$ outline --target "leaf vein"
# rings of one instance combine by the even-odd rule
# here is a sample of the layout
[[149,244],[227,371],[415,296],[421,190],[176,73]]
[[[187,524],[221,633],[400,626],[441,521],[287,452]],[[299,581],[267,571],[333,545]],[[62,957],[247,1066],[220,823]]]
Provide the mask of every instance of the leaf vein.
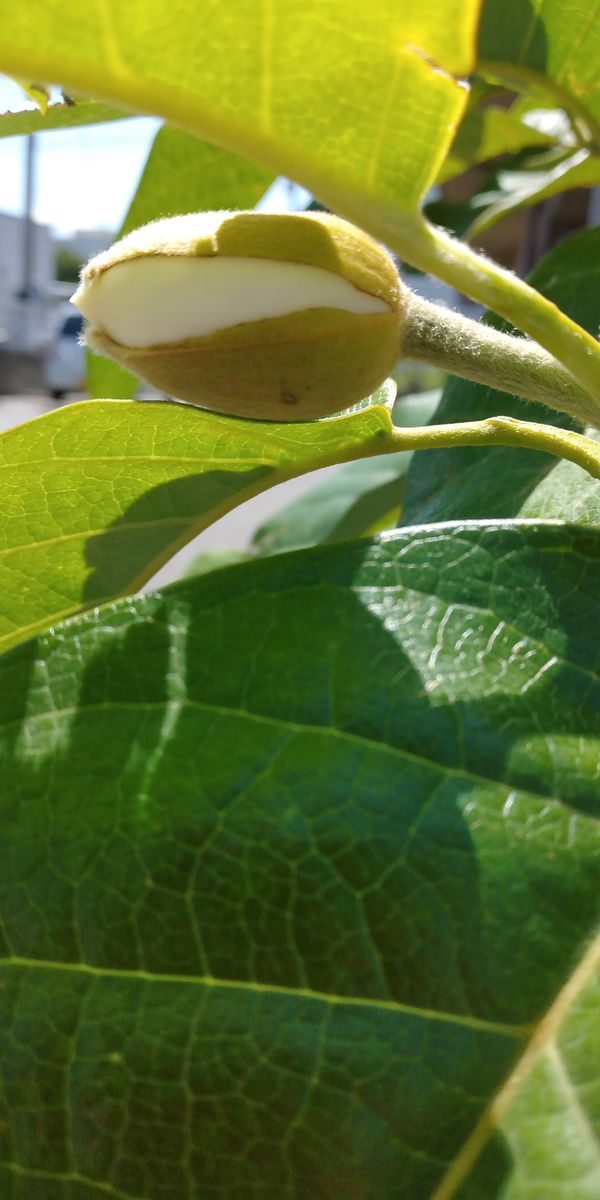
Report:
[[311,989],[253,981],[189,975],[164,975],[143,970],[94,966],[88,963],[65,963],[11,956],[0,960],[1,966],[32,970],[53,970],[68,973],[81,973],[97,978],[111,978],[129,980],[159,985],[169,985],[178,984],[209,989],[229,989],[243,991],[261,996],[278,995],[329,1005],[342,1006],[357,1006],[363,1008],[388,1011],[422,1020],[432,1020],[488,1032],[521,1040],[530,1034],[532,1026],[503,1023],[466,1014],[417,1007],[390,1000],[321,992]]
[[[330,726],[325,727],[303,722],[296,722],[284,717],[253,713],[243,709],[182,697],[179,702],[182,708],[188,707],[225,716],[238,716],[254,722],[285,729],[295,733],[309,733],[333,737],[414,762],[431,770],[443,772],[450,776],[483,785],[494,785],[539,800],[558,805],[578,817],[585,816],[589,818],[593,814],[583,813],[558,796],[517,785],[504,779],[485,776],[462,767],[454,767],[405,748],[396,746],[384,741],[377,741],[364,735]],[[25,718],[21,716],[11,721],[0,722],[0,729],[7,729],[16,724],[49,720],[62,716],[73,716],[84,709],[88,712],[106,709],[132,709],[149,710],[165,706],[167,701],[116,701],[112,700],[51,710],[43,713],[33,713]]]

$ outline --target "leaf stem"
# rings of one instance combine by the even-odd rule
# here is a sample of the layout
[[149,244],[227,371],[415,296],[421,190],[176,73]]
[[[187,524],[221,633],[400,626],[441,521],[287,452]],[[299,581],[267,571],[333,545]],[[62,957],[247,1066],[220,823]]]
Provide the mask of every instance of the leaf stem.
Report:
[[411,292],[408,296],[405,325],[401,347],[401,356],[435,365],[448,372],[530,400],[542,402],[552,408],[573,415],[584,424],[600,425],[600,408],[566,368],[537,344],[528,339],[502,333],[489,326],[429,302]]
[[[600,445],[584,435],[542,424],[526,422],[503,416],[499,416],[480,421],[409,428],[393,428],[384,452],[470,446],[496,445],[519,446],[549,453],[569,460],[584,469],[594,478],[600,478]],[[369,453],[383,452],[373,449]]]

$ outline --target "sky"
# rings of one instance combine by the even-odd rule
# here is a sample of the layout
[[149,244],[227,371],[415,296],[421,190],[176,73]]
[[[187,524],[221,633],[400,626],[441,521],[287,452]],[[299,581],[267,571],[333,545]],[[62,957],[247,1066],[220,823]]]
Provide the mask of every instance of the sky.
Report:
[[[100,228],[116,231],[120,226],[142,170],[149,148],[160,122],[152,118],[136,118],[66,131],[50,131],[36,137],[36,183],[33,215],[35,220],[48,225],[63,235],[75,230]],[[22,213],[24,200],[26,137],[0,138],[0,211],[15,214]],[[0,112],[33,106],[18,86],[0,74]]]
[[[158,119],[142,117],[65,131],[50,131],[36,136],[35,192],[32,217],[37,221],[50,226],[61,237],[76,230],[101,229],[117,233],[125,215],[141,174],[152,141],[160,125]],[[25,137],[0,137],[0,213],[21,214],[24,206],[26,148]],[[305,206],[311,197],[304,189],[281,180],[275,183],[259,206],[267,212]],[[12,80],[0,74],[0,112],[36,107]],[[52,99],[61,99],[57,90]]]

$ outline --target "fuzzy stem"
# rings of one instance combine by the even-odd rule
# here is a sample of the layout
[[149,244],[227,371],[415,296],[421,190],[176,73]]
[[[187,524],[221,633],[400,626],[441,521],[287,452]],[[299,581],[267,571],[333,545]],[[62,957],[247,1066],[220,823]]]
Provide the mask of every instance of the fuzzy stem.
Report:
[[503,333],[451,310],[433,304],[410,292],[407,298],[406,322],[401,347],[402,357],[429,363],[455,375],[534,401],[541,402],[554,409],[571,414],[585,425],[600,425],[600,408],[566,368],[538,345],[528,339]]
[[570,319],[553,303],[529,284],[440,228],[432,225],[419,214],[403,214],[390,204],[368,204],[358,197],[349,197],[321,187],[320,196],[342,215],[362,226],[406,262],[439,278],[503,317],[527,334],[567,367],[595,402],[592,424],[600,427],[600,345],[594,337]]
[[572,321],[555,305],[529,285],[441,229],[423,222],[423,237],[413,258],[420,258],[416,265],[425,270],[430,270],[449,283],[477,299],[524,331],[564,364],[595,401],[592,425],[600,425],[600,345],[589,333]]

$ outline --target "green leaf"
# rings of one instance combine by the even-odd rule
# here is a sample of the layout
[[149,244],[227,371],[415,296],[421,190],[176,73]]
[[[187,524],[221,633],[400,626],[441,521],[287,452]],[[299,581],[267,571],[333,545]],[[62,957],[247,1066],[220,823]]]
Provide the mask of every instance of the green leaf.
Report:
[[600,1188],[600,1112],[597,1065],[600,1050],[597,1014],[600,997],[600,939],[594,939],[540,1025],[532,1042],[450,1169],[442,1185],[435,1193],[436,1200],[457,1196],[461,1200],[479,1200],[478,1179],[485,1179],[490,1161],[489,1139],[499,1130],[507,1144],[512,1163],[501,1193],[502,1200],[521,1200],[538,1197],[549,1200],[594,1200]]
[[559,102],[580,117],[596,139],[600,132],[600,78],[597,65],[600,58],[600,28],[598,0],[591,0],[583,9],[577,0],[543,0],[535,5],[531,2],[507,4],[505,0],[484,0],[479,32],[479,58],[482,69],[502,74],[507,80],[515,81],[526,87],[530,80],[536,85],[545,84]]
[[202,550],[186,566],[182,573],[183,577],[188,578],[203,575],[230,565],[250,560],[252,556],[248,551],[233,549]]
[[131,118],[134,114],[94,100],[79,100],[75,102],[71,101],[67,102],[60,102],[49,105],[45,114],[37,110],[8,111],[0,114],[0,137],[17,136],[39,132],[68,129],[87,125]]
[[560,161],[545,169],[540,169],[534,165],[534,169],[524,170],[499,170],[496,175],[498,190],[496,196],[475,219],[469,227],[467,236],[471,240],[520,207],[533,205],[551,196],[580,187],[593,187],[600,184],[600,157],[580,148],[574,153],[566,154]]
[[[316,544],[344,541],[397,524],[403,496],[405,478],[412,455],[409,450],[347,464],[338,468],[322,483],[279,511],[259,528],[253,539],[253,547],[260,554],[271,554]],[[438,390],[399,398],[394,409],[394,423],[399,426],[425,425],[437,406],[440,394]]]
[[[531,1114],[509,1109],[504,1118],[508,1143],[495,1139],[488,1115],[520,1065],[543,1063],[558,1022],[543,1019],[560,1008],[581,1064],[594,1047],[595,997],[579,985],[598,915],[600,832],[598,827],[600,531],[547,525],[446,525],[248,563],[74,619],[0,659],[0,715],[4,862],[0,883],[4,959],[1,1063],[4,1194],[11,1200],[92,1200],[101,1195],[128,1200],[238,1199],[389,1200],[430,1196],[453,1169],[470,1183],[469,1197],[499,1200],[516,1169]],[[535,1144],[555,1146],[554,1097],[538,1092]],[[589,1135],[580,1129],[570,1164],[574,1182]],[[590,1123],[597,1122],[597,1106],[588,1094]]]
[[[547,1039],[539,1054],[525,1066],[529,1068],[507,1095],[507,1110],[500,1123],[515,1162],[514,1174],[503,1200],[518,1200],[525,1195],[532,1195],[532,1183],[547,1200],[588,1200],[600,1191],[600,1133],[597,1065],[600,1055],[598,1012],[600,1007],[599,944],[595,942],[551,1014]],[[537,1117],[544,1112],[544,1123]]]
[[[487,447],[428,451],[415,456],[409,472],[402,521],[406,524],[431,520],[486,517],[545,516],[567,520],[595,519],[600,498],[600,485],[579,468],[570,464],[556,464],[554,458],[528,450]],[[564,240],[546,256],[531,275],[531,283],[593,334],[598,330],[597,296],[600,285],[600,228],[582,231]],[[450,377],[433,420],[436,424],[480,419],[500,413],[526,420],[538,420],[563,428],[576,428],[568,420],[535,404],[527,403],[485,387]],[[537,486],[544,487],[534,502]]]
[[[411,451],[347,464],[336,469],[327,479],[295,501],[281,509],[258,529],[251,544],[257,553],[265,555],[322,543],[333,543],[343,541],[396,524],[401,509],[404,483]],[[387,518],[386,526],[378,524]]]
[[[575,523],[600,525],[600,481],[595,479],[574,464],[564,461],[555,465],[533,489],[524,500],[519,514],[525,518],[540,518],[554,520],[560,519]],[[595,440],[599,440],[599,434],[591,432]]]
[[474,166],[506,153],[512,153],[533,146],[548,146],[553,144],[554,139],[516,118],[510,111],[497,107],[468,107],[447,156],[438,175],[436,183],[442,183]]
[[277,483],[316,468],[385,450],[392,429],[389,410],[379,403],[346,417],[304,424],[245,422],[174,403],[91,401],[57,410],[0,435],[0,510],[6,517],[0,533],[0,646],[2,650],[71,613],[139,588],[167,559],[205,527],[238,504]]
[[[164,125],[157,133],[150,149],[142,176],[118,236],[159,217],[206,209],[253,208],[272,182],[272,173],[257,164],[202,141],[192,135]],[[132,398],[140,387],[139,379],[116,363],[97,355],[88,354],[88,388],[94,397]]]
[[35,104],[39,112],[45,117],[48,111],[50,96],[49,88],[43,84],[23,79],[15,79],[16,83]]
[[304,0],[300,10],[286,0],[271,0],[258,9],[252,0],[205,7],[199,20],[196,4],[188,0],[175,6],[160,0],[121,4],[116,0],[84,6],[76,0],[29,0],[26,10],[16,5],[4,14],[0,34],[0,64],[3,69],[55,79],[69,87],[167,118],[220,144],[269,164],[275,171],[304,179],[318,196],[324,181],[331,187],[383,199],[410,211],[415,210],[437,173],[467,98],[458,79],[472,70],[478,0],[443,0],[443,4],[418,6],[408,0],[382,0],[375,6],[348,0],[341,9],[337,0]]

